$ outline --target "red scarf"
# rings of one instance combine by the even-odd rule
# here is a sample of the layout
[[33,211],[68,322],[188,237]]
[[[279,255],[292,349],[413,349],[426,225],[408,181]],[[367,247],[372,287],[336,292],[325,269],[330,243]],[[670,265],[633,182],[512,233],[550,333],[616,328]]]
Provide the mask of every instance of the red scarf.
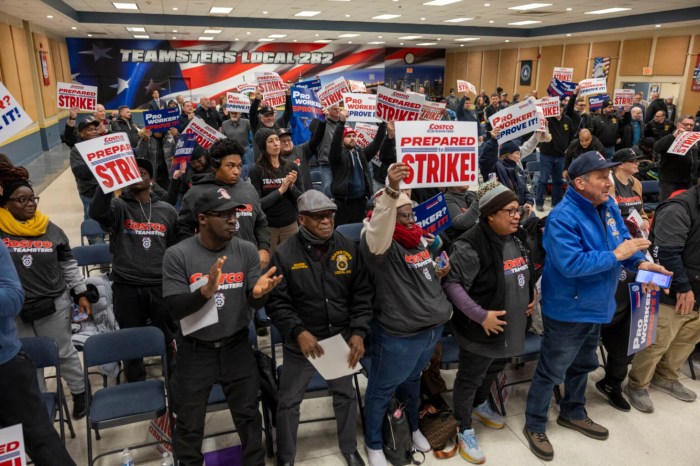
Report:
[[407,249],[413,249],[417,248],[423,235],[423,231],[420,225],[414,224],[410,229],[402,224],[397,222],[394,229],[393,239]]

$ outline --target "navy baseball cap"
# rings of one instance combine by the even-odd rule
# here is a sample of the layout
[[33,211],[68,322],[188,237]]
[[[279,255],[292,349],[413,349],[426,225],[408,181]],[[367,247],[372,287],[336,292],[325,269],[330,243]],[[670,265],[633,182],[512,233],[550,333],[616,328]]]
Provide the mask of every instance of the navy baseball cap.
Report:
[[610,162],[600,153],[596,151],[590,151],[579,155],[570,165],[568,171],[569,179],[573,180],[592,171],[610,168],[620,165],[620,162]]
[[261,107],[259,111],[259,114],[263,115],[275,113],[275,109],[272,107],[268,105],[265,105]]

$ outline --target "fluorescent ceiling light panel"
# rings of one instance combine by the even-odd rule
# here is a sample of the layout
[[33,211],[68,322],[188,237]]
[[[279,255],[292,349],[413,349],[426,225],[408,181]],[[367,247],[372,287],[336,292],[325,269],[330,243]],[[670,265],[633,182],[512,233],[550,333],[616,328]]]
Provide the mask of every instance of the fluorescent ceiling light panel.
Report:
[[295,16],[300,17],[312,17],[317,15],[321,13],[320,11],[302,11],[296,14],[295,15]]
[[218,34],[222,32],[222,30],[214,29],[207,29],[203,31],[206,34]]
[[145,32],[145,28],[141,27],[126,27],[127,31],[134,32]]
[[132,37],[139,39],[148,39],[151,37],[148,35],[135,35]]
[[138,6],[134,3],[118,3],[112,2],[113,6],[118,9],[131,10],[138,10]]
[[543,21],[529,20],[523,20],[525,21],[521,21],[508,23],[508,25],[514,25],[519,26],[524,25],[537,24],[542,22]]
[[384,44],[387,42],[381,41],[372,41],[367,43],[370,45],[375,45]]
[[507,8],[510,10],[524,11],[541,8],[545,7],[552,6],[552,4],[544,3],[532,3],[523,5],[511,7]]
[[414,40],[423,38],[423,36],[419,35],[409,35],[407,36],[399,37],[400,40]]
[[388,20],[397,18],[401,16],[402,15],[390,14],[383,14],[373,17],[372,18],[372,19],[383,20]]
[[470,38],[461,38],[455,39],[455,41],[460,42],[464,42],[480,40],[480,38],[472,37],[468,37]]
[[462,0],[433,0],[428,2],[423,3],[423,5],[434,6],[443,6],[459,2]]
[[198,40],[205,41],[210,41],[214,39],[213,37],[203,36],[202,36],[198,38]]
[[459,18],[455,18],[447,20],[443,21],[445,22],[452,23],[466,22],[465,21],[473,20],[475,18],[469,17],[461,17]]
[[345,34],[342,34],[337,37],[341,38],[350,38],[359,36],[361,34],[353,33],[349,33]]
[[257,41],[259,42],[271,42],[275,40],[271,38],[270,38],[262,38]]
[[212,7],[210,10],[209,14],[229,14],[233,9],[234,8],[228,7]]
[[632,10],[630,8],[612,7],[614,8],[612,8],[597,10],[586,12],[583,14],[606,14]]
[[332,40],[326,39],[320,39],[318,40],[313,41],[316,43],[328,43],[332,42]]
[[286,34],[271,34],[267,37],[274,38],[283,38],[287,36]]
[[427,42],[425,43],[421,43],[415,44],[419,46],[424,46],[437,45],[437,43],[435,42]]

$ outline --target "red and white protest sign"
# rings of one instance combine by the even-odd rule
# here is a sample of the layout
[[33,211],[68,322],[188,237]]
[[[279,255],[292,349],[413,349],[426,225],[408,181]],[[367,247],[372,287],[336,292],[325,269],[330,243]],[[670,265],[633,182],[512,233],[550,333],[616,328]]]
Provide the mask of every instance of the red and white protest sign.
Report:
[[377,99],[377,116],[380,120],[388,122],[391,121],[418,121],[421,111],[425,99],[424,95],[412,93],[410,94],[387,88],[383,86],[378,86]]
[[226,93],[226,110],[230,112],[249,113],[251,104],[249,97],[241,93]]
[[33,123],[31,119],[28,115],[16,100],[9,92],[1,81],[0,84],[0,144]]
[[375,138],[377,133],[377,126],[373,124],[363,123],[357,123],[354,128],[356,132],[357,138],[357,143],[360,147],[364,148],[368,146]]
[[415,188],[475,185],[478,181],[478,131],[476,122],[457,122],[403,121],[396,124],[397,160],[409,166],[409,175],[403,180],[401,188]]
[[444,111],[446,107],[446,103],[440,103],[425,101],[421,110],[421,113],[419,118],[420,120],[435,121],[441,120],[444,114]]
[[700,132],[683,132],[677,136],[670,147],[667,152],[673,154],[682,155],[686,155],[690,148],[700,140]]
[[493,128],[500,128],[500,132],[497,139],[500,144],[536,130],[539,128],[539,120],[534,98],[530,98],[524,101],[508,107],[492,115],[489,120]]
[[187,126],[183,131],[183,133],[192,133],[196,135],[195,137],[197,144],[201,145],[204,149],[208,150],[215,141],[219,139],[224,139],[226,136],[205,123],[200,117],[193,117],[189,124]]
[[615,107],[622,108],[628,105],[630,106],[633,104],[633,100],[635,92],[633,89],[615,89],[614,92],[613,102]]
[[542,132],[546,132],[547,129],[546,120],[543,110],[539,107],[537,107],[538,126],[536,130],[537,131]]
[[286,101],[286,93],[288,88],[277,72],[266,72],[255,72],[258,87],[260,87],[262,91],[264,100],[268,103],[266,104],[275,107],[285,105]]
[[607,93],[607,86],[605,78],[593,78],[589,79],[586,79],[579,82],[579,96],[582,97],[591,95],[602,94]]
[[322,108],[326,109],[342,101],[343,101],[343,94],[350,93],[346,82],[344,78],[340,77],[322,87],[316,94],[321,102]]
[[57,82],[58,109],[70,109],[76,107],[80,110],[85,110],[94,112],[97,104],[97,96],[98,88],[95,86],[89,86],[80,84]]
[[571,82],[573,79],[573,74],[574,70],[573,68],[559,67],[554,67],[553,73],[553,77],[557,78],[558,80],[563,81]]
[[460,92],[468,92],[477,95],[477,92],[475,86],[471,83],[467,81],[463,80],[457,80],[457,91]]
[[137,163],[127,134],[121,132],[106,135],[78,143],[75,146],[97,180],[102,191],[106,194],[142,181]]
[[540,99],[535,102],[537,107],[541,109],[543,113],[545,118],[553,117],[557,117],[560,115],[560,111],[561,103],[559,97],[545,97]]
[[21,424],[16,425],[0,429],[0,466],[26,466],[25,446]]
[[381,122],[375,115],[376,113],[376,108],[377,96],[371,94],[349,93],[342,93],[342,99],[344,103],[344,108],[348,113],[347,121],[354,122]]
[[355,93],[363,93],[367,92],[365,83],[362,81],[351,80],[347,80],[350,90],[350,92]]

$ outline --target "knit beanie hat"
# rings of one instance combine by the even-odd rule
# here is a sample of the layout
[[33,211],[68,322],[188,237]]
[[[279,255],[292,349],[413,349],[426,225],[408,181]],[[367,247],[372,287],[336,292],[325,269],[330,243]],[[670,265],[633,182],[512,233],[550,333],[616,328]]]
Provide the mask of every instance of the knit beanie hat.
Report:
[[272,135],[276,134],[276,131],[274,129],[266,128],[260,128],[255,134],[255,143],[259,148],[261,152],[265,152],[267,139]]
[[510,203],[518,200],[516,194],[498,181],[490,181],[481,187],[478,193],[480,214],[483,219],[494,214]]

